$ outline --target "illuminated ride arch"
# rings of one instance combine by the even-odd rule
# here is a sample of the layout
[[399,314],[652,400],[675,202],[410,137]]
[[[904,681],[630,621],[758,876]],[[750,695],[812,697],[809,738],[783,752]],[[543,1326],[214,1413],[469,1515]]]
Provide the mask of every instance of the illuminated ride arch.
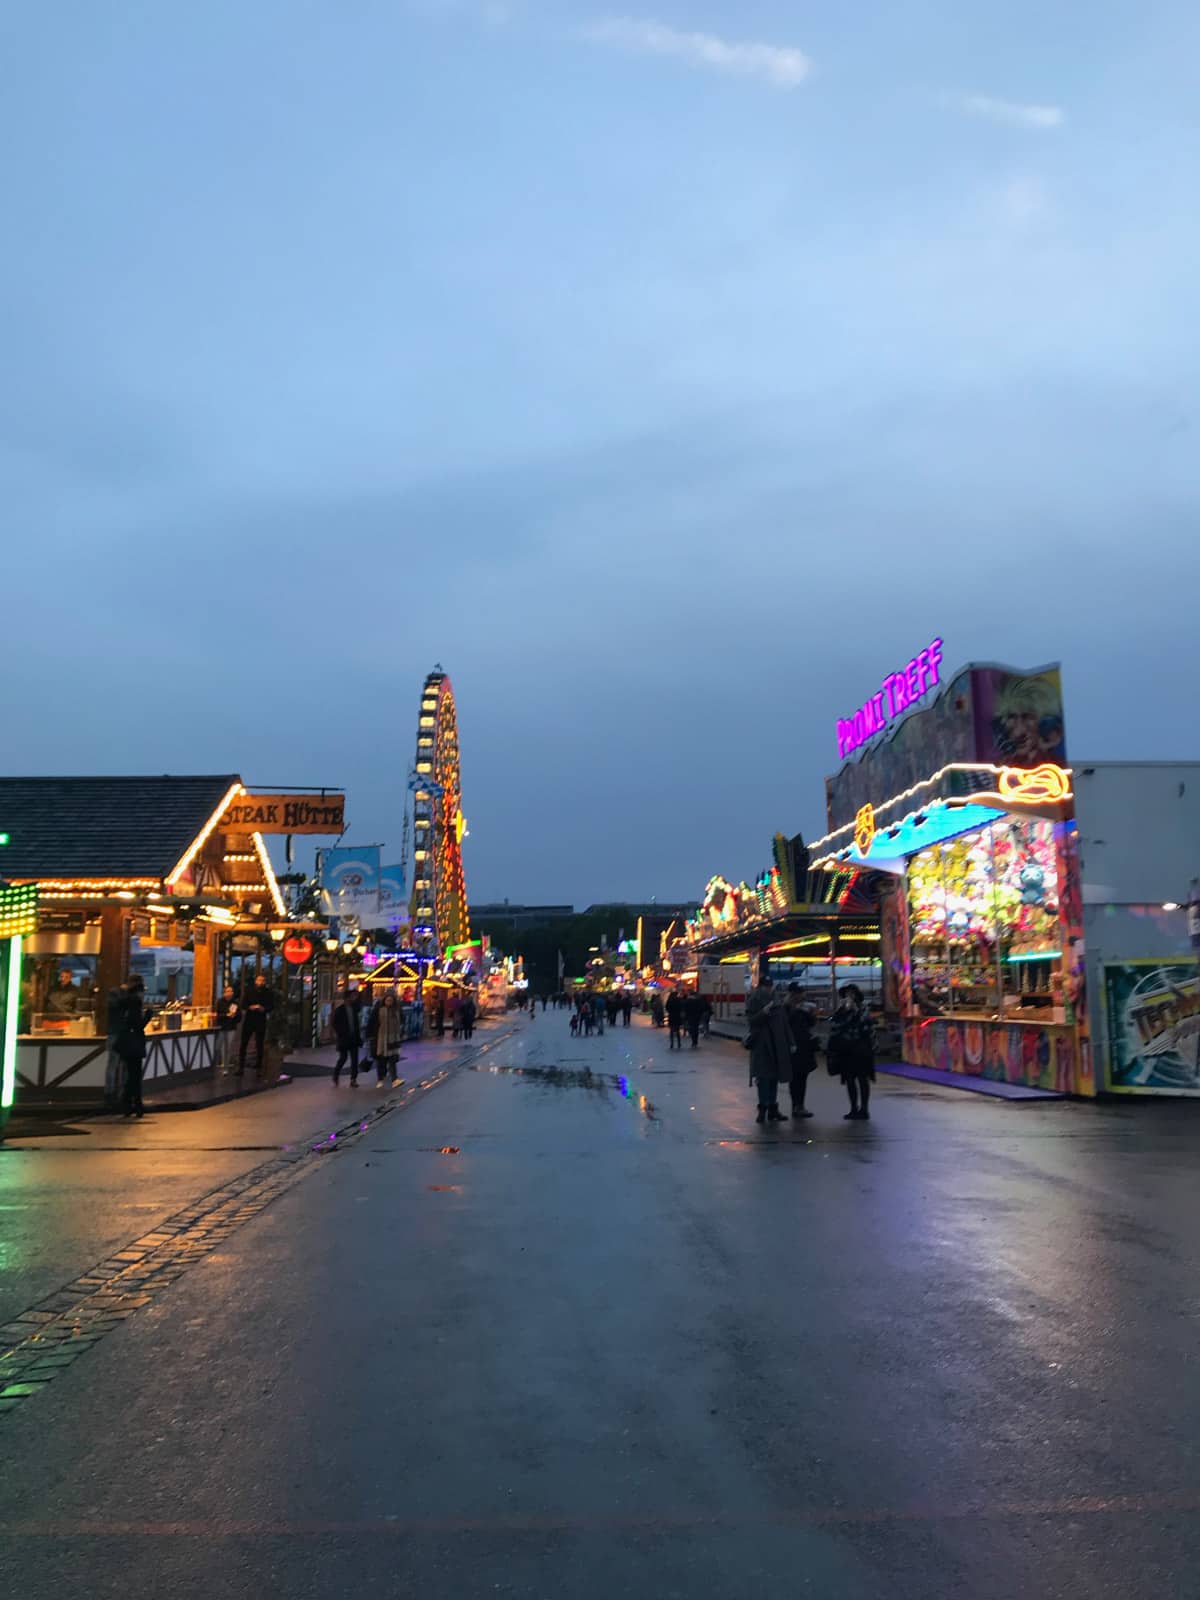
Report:
[[415,761],[411,781],[413,830],[413,891],[410,910],[414,932],[420,940],[429,939],[429,953],[441,957],[451,946],[469,941],[470,927],[461,845],[466,828],[462,811],[459,739],[454,694],[449,676],[438,666],[427,676],[421,696]]

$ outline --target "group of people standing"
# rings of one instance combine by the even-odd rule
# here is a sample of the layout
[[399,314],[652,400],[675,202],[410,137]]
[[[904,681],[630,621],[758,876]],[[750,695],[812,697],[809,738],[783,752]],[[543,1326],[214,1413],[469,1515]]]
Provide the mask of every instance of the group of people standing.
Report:
[[434,1010],[433,1029],[438,1037],[444,1037],[448,1025],[454,1038],[472,1038],[478,1013],[478,1004],[471,992],[461,993],[454,992],[449,995],[440,997]]
[[[750,1082],[757,1087],[757,1123],[789,1120],[778,1104],[779,1085],[786,1083],[790,1090],[792,1120],[813,1116],[805,1104],[807,1080],[818,1063],[813,1014],[805,1004],[798,984],[792,984],[782,994],[767,975],[750,994],[746,1007],[748,1034],[745,1042],[750,1054]],[[873,1026],[860,989],[851,983],[842,988],[831,1022],[826,1052],[829,1074],[841,1077],[849,1095],[850,1109],[844,1120],[869,1120],[870,1085],[875,1080]]]
[[692,1049],[698,1048],[701,1030],[707,1031],[712,1014],[712,1006],[708,1000],[693,992],[682,994],[677,990],[672,990],[663,1007],[669,1032],[669,1049],[682,1049],[685,1030],[690,1040]]
[[267,1065],[267,1031],[270,1016],[274,1008],[274,995],[264,974],[258,972],[243,1002],[239,1002],[233,984],[226,984],[216,1008],[218,1026],[221,1031],[223,1070],[230,1070],[234,1041],[240,1028],[240,1039],[235,1076],[244,1075],[249,1047],[253,1041],[255,1067],[261,1072]]

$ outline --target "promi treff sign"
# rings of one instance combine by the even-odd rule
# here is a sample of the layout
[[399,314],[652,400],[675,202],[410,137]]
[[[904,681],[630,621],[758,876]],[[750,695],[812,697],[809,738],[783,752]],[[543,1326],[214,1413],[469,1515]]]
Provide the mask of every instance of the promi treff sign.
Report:
[[218,825],[222,830],[276,834],[341,834],[344,830],[344,814],[345,796],[341,794],[311,794],[295,795],[246,793],[240,796],[222,814]]

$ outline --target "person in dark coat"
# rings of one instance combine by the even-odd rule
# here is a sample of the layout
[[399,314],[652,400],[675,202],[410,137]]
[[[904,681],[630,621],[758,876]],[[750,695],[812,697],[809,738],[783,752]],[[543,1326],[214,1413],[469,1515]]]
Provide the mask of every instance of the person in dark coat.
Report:
[[333,1085],[338,1086],[343,1068],[349,1063],[351,1087],[357,1087],[359,1064],[359,1054],[362,1042],[358,1010],[352,1003],[349,995],[343,992],[333,1011],[332,1020],[338,1055],[333,1072]]
[[650,1003],[650,1012],[653,1026],[659,1028],[663,1026],[664,1020],[664,1005],[660,993],[654,993]]
[[682,1048],[682,1029],[684,1010],[683,1000],[677,991],[673,990],[668,997],[665,1009],[669,1032],[669,1049]]
[[697,993],[689,993],[684,1000],[684,1023],[693,1049],[698,1048],[699,1037],[703,1016],[704,1003]]
[[813,1019],[811,1011],[804,1003],[800,986],[792,982],[788,987],[786,1012],[792,1038],[793,1051],[790,1076],[791,1114],[794,1121],[814,1115],[805,1105],[806,1087],[809,1076],[816,1066],[816,1050],[813,1035]]
[[237,1075],[241,1076],[244,1072],[248,1046],[252,1037],[256,1042],[256,1068],[261,1071],[266,1067],[266,1035],[269,1016],[274,1006],[274,997],[263,974],[259,972],[250,991],[244,1012]]
[[847,1089],[851,1108],[844,1120],[869,1120],[870,1084],[875,1081],[873,1026],[857,985],[849,984],[841,990],[841,1001],[831,1020],[828,1050],[828,1066],[830,1074],[840,1076]]
[[780,1080],[791,1081],[792,1036],[785,1009],[779,1002],[771,977],[763,977],[746,1000],[746,1015],[750,1053],[750,1081],[757,1085],[758,1106],[756,1119],[758,1123],[788,1120],[778,1107],[778,1088]]
[[462,1027],[463,1037],[468,1040],[472,1039],[477,1013],[477,1004],[473,995],[468,992],[464,997],[462,1003]]
[[630,1027],[633,1008],[633,998],[630,992],[627,990],[623,993],[621,1005],[623,1026]]
[[145,1027],[152,1014],[144,1002],[144,979],[135,973],[118,993],[116,1024],[110,1014],[109,1026],[113,1036],[113,1047],[120,1059],[123,1071],[123,1116],[141,1118],[144,1114],[142,1095],[142,1081],[146,1048]]

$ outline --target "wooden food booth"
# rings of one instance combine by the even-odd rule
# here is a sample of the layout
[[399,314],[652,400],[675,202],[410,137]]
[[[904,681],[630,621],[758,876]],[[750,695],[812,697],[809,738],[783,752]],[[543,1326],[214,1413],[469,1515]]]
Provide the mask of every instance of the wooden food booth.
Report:
[[338,792],[260,795],[250,792],[237,775],[208,776],[0,778],[0,809],[10,840],[2,865],[11,883],[39,883],[38,929],[25,939],[16,1049],[15,1103],[90,1104],[104,1100],[108,1065],[108,996],[135,971],[143,974],[154,1016],[147,1030],[145,1086],[214,1072],[221,1060],[215,1005],[235,941],[261,934],[269,944],[294,931],[264,844],[263,833],[339,833],[343,828],[344,796]]

